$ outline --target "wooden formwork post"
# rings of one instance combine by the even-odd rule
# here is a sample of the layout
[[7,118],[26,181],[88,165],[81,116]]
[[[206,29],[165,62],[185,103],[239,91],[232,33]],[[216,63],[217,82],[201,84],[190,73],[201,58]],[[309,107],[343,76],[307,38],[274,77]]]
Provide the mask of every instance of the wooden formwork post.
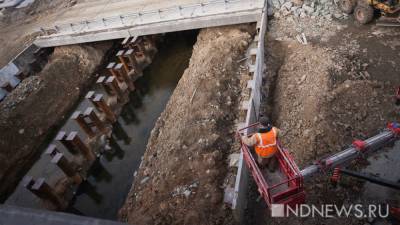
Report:
[[35,182],[35,181],[32,176],[25,176],[22,180],[21,184],[23,184],[21,185],[29,190],[31,190],[32,187]]
[[76,184],[78,184],[82,183],[82,179],[83,180],[81,176],[65,156],[61,153],[57,153],[52,159],[51,162],[55,164]]
[[124,94],[120,87],[119,86],[117,81],[115,77],[111,76],[110,76],[106,79],[105,83],[105,87],[106,86],[118,95],[119,98],[122,99],[124,95]]
[[112,62],[108,64],[106,68],[108,69],[112,76],[116,77],[119,82],[124,82],[124,80],[122,76],[120,76],[120,74],[116,72],[114,68],[116,64],[117,63]]
[[121,63],[118,64],[114,66],[114,71],[119,75],[117,76],[122,77],[123,81],[128,85],[128,88],[130,91],[134,91],[135,89],[134,85],[131,78],[127,75],[129,74],[125,72],[123,68],[123,64]]
[[128,74],[130,71],[130,69],[126,60],[125,61],[124,53],[125,55],[125,50],[121,50],[117,52],[116,56],[118,57],[124,68],[126,73]]
[[140,37],[136,36],[135,36],[130,40],[129,44],[128,44],[130,48],[132,48],[134,44],[138,42],[140,39]]
[[49,156],[54,157],[58,152],[59,154],[59,150],[58,150],[56,145],[54,144],[50,144],[46,149],[45,154],[47,155],[51,155]]
[[38,197],[43,200],[46,200],[50,202],[57,208],[60,210],[65,209],[68,205],[66,201],[60,196],[56,193],[54,189],[45,181],[45,178],[40,178],[35,181],[32,177],[28,176],[24,178],[23,183],[24,187],[31,191],[34,194]]
[[97,107],[98,110],[105,113],[107,119],[112,122],[112,123],[116,121],[116,117],[114,113],[109,106],[105,102],[102,94],[96,94],[92,100],[93,104]]
[[75,147],[88,161],[93,161],[97,158],[96,157],[91,148],[86,145],[81,139],[78,135],[78,132],[74,131],[70,133],[65,140]]
[[133,49],[130,49],[126,51],[125,50],[124,57],[127,57],[130,63],[130,65],[133,69],[134,68],[138,69],[139,67],[137,60],[135,56],[134,51]]
[[125,48],[129,47],[129,42],[130,44],[131,37],[126,37],[121,43],[121,45]]
[[101,85],[107,94],[107,95],[112,96],[116,95],[117,94],[116,91],[113,90],[110,86],[106,85],[106,83],[107,77],[105,76],[101,76],[97,79],[96,84],[97,84]]
[[85,98],[89,100],[90,101],[92,101],[95,96],[96,92],[95,94],[95,91],[90,91],[86,94]]
[[89,91],[86,96],[86,100],[87,98],[90,102],[91,101],[98,111],[105,113],[107,119],[112,123],[116,121],[116,117],[114,113],[111,109],[110,106],[108,106],[103,97],[103,94],[95,94],[95,92],[93,91]]
[[69,142],[65,140],[67,136],[66,133],[67,132],[61,131],[59,132],[58,133],[55,139],[55,140],[60,142],[67,150],[73,154],[76,154],[77,152],[73,145]]
[[85,120],[85,116],[79,111],[75,111],[77,112],[74,112],[71,118],[71,119],[75,120],[83,131],[91,138],[95,137],[96,134],[95,133],[92,129],[88,122]]
[[107,134],[107,130],[105,125],[103,121],[101,121],[94,110],[94,108],[90,107],[86,109],[84,113],[84,116],[89,118],[94,124],[101,133],[106,134]]

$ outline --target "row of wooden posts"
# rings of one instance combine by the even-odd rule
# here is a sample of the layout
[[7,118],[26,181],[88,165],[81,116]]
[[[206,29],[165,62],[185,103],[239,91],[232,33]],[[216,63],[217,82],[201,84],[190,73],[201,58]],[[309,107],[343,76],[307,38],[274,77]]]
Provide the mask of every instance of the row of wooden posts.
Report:
[[[67,178],[71,187],[78,187],[87,177],[86,173],[99,156],[104,145],[100,140],[104,135],[108,140],[112,139],[112,126],[117,120],[118,115],[121,113],[122,108],[129,100],[129,93],[135,90],[135,81],[142,76],[143,69],[151,63],[153,58],[157,51],[155,36],[145,36],[143,37],[130,37],[123,40],[121,44],[123,48],[117,52],[116,56],[119,62],[110,62],[107,66],[108,75],[103,75],[97,78],[96,84],[101,86],[106,94],[99,93],[95,91],[89,91],[85,97],[88,100],[92,103],[93,107],[89,107],[82,111],[75,111],[70,119],[77,121],[76,122],[87,137],[87,140],[82,140],[77,131],[72,131],[68,133],[64,131],[60,131],[54,140],[60,143],[70,152],[74,159],[69,159],[59,150],[55,144],[50,144],[44,153],[51,158],[51,162],[61,169],[66,176],[60,179]],[[35,179],[30,176],[26,176],[22,182],[25,188],[29,190],[43,201],[50,204],[55,210],[64,210],[68,205],[69,200],[65,198],[66,193],[60,193],[56,187],[52,187],[44,178]]]

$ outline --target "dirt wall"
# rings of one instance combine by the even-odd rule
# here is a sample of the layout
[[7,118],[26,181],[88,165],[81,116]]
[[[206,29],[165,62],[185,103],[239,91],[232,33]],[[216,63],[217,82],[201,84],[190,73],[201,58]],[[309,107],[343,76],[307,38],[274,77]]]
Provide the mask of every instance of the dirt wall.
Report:
[[0,105],[0,195],[3,200],[15,186],[23,175],[26,169],[30,167],[34,160],[40,153],[40,145],[50,136],[56,132],[56,128],[66,117],[81,95],[94,78],[93,74],[99,66],[106,51],[112,45],[108,44],[104,44],[93,46],[78,46],[62,47],[56,48],[45,68],[37,75],[26,78]]
[[121,220],[137,225],[144,224],[233,224],[231,209],[223,204],[223,184],[227,169],[227,158],[234,142],[235,120],[237,116],[237,98],[241,92],[238,69],[239,65],[237,61],[243,58],[246,50],[251,40],[251,33],[252,27],[243,25],[208,29],[201,30],[194,48],[189,67],[185,71],[164,111],[158,120],[149,140],[144,158],[126,202],[120,213]]

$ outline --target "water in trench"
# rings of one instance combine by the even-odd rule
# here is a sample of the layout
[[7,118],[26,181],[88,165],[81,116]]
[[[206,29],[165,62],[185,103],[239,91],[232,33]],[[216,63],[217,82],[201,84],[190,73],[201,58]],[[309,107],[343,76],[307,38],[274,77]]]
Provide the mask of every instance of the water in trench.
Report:
[[165,37],[165,42],[159,45],[159,51],[154,59],[152,64],[144,71],[144,76],[135,83],[141,90],[131,94],[130,98],[131,100],[124,108],[116,126],[114,126],[114,133],[119,133],[122,138],[117,140],[118,146],[113,146],[113,153],[104,155],[100,158],[99,163],[92,168],[91,175],[86,183],[81,186],[73,202],[69,211],[87,216],[96,217],[107,219],[116,219],[117,213],[123,204],[132,184],[134,177],[134,173],[138,168],[141,162],[141,158],[145,151],[148,139],[157,119],[165,107],[183,72],[187,68],[195,38],[195,34],[191,33],[190,34],[182,35],[175,34]]
[[[90,170],[87,181],[81,184],[67,211],[71,213],[106,219],[116,219],[118,211],[122,206],[133,182],[135,172],[141,163],[141,159],[146,149],[148,139],[156,121],[165,107],[179,80],[188,65],[197,35],[197,31],[188,31],[168,34],[163,37],[162,42],[158,44],[158,52],[152,62],[143,72],[143,76],[134,83],[138,90],[130,94],[130,100],[124,107],[118,121],[114,126],[113,136],[116,141],[111,150],[103,154]],[[56,177],[64,176],[61,170],[49,161],[49,157],[43,153],[41,157],[26,174],[35,177],[45,177],[50,184],[55,182]],[[41,201],[20,184],[5,203],[24,207],[41,208]],[[86,136],[80,129],[75,121],[69,120],[61,127],[62,131],[78,131],[82,139]],[[93,107],[89,101],[84,100],[78,105],[76,110],[84,111],[88,107]],[[71,155],[60,144],[54,142],[68,159]]]

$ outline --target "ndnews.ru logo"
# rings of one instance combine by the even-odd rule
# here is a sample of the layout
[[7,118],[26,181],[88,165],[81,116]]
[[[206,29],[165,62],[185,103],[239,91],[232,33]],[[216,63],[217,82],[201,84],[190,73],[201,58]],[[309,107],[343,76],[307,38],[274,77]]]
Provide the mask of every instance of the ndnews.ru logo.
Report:
[[345,217],[349,217],[353,216],[357,218],[387,218],[389,215],[389,205],[377,205],[371,204],[367,205],[357,204],[352,204],[345,206],[338,206],[334,204],[323,204],[318,206],[310,204],[302,204],[291,207],[286,205],[280,204],[272,204],[271,209],[271,213],[272,217],[287,217],[292,216],[304,218],[305,217],[319,217],[324,218]]

